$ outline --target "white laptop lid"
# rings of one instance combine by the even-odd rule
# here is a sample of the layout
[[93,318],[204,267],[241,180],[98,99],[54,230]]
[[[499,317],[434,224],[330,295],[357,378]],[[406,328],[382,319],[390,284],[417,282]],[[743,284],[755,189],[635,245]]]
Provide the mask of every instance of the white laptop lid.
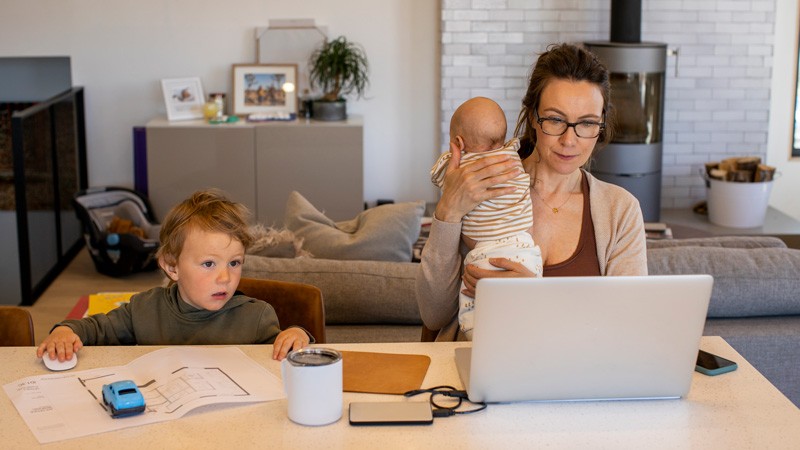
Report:
[[559,277],[535,279],[513,279],[489,278],[481,280],[477,285],[472,348],[456,349],[456,358],[459,372],[471,400],[491,402],[663,398],[678,398],[688,393],[712,290],[713,278],[708,275],[672,275],[631,277]]

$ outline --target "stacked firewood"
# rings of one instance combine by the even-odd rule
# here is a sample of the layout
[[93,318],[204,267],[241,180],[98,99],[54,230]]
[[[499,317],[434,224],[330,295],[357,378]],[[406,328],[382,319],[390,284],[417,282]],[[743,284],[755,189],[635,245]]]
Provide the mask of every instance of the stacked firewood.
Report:
[[705,163],[706,172],[709,178],[716,179],[721,181],[744,182],[764,182],[773,180],[775,173],[775,168],[761,163],[761,157],[734,157],[727,158],[719,162]]

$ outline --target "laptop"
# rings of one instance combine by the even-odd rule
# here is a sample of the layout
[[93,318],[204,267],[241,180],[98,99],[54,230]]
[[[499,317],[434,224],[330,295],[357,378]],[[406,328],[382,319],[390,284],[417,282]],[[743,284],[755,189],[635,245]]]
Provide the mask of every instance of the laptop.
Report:
[[455,349],[457,369],[471,401],[484,402],[613,400],[678,398],[688,394],[706,317],[713,283],[711,275],[667,275],[661,276],[523,278],[519,279],[487,278],[477,283],[472,347]]

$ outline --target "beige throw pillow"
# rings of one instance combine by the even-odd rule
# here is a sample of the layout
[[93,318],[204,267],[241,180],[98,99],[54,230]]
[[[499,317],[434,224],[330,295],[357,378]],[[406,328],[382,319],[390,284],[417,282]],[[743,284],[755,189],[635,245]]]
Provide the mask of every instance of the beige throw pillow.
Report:
[[285,227],[303,240],[303,249],[311,253],[318,258],[346,260],[372,260],[406,262],[411,261],[412,255],[412,246],[419,236],[421,219],[426,205],[421,201],[382,205],[366,210],[350,221],[334,222],[317,209],[298,192],[292,191],[287,201],[284,222]]

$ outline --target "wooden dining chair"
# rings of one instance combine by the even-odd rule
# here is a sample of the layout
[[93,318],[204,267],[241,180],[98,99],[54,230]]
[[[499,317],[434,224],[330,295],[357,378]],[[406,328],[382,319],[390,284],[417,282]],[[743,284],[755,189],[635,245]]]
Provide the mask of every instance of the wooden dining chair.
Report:
[[421,336],[420,342],[434,342],[438,334],[439,330],[432,330],[428,328],[424,325],[422,325]]
[[311,334],[317,343],[326,343],[325,328],[325,315],[323,298],[320,289],[311,285],[299,283],[263,279],[241,278],[238,290],[250,297],[265,301],[273,306],[276,312],[281,328],[285,329],[293,325],[301,326]]
[[22,308],[11,306],[0,306],[0,346],[31,346],[35,345],[34,334],[34,329],[31,316],[28,310]]

